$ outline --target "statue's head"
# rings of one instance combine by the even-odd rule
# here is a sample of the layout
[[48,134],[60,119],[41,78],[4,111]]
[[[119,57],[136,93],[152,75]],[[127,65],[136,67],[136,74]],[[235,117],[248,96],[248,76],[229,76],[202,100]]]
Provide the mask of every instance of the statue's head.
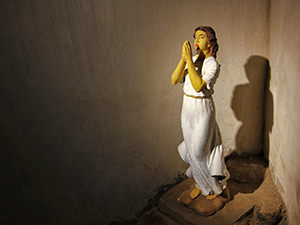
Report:
[[212,56],[216,58],[218,49],[219,47],[216,36],[215,31],[209,26],[200,26],[196,28],[193,37],[195,38],[194,45],[196,50],[199,51],[209,50],[211,55]]

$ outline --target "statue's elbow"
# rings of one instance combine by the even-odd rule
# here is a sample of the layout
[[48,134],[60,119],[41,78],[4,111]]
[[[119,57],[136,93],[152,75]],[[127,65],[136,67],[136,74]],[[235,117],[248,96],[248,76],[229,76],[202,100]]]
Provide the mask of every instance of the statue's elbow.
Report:
[[198,94],[201,90],[201,87],[195,87],[195,90]]
[[198,93],[203,90],[204,87],[206,87],[206,82],[204,81],[200,86],[195,88],[196,92]]

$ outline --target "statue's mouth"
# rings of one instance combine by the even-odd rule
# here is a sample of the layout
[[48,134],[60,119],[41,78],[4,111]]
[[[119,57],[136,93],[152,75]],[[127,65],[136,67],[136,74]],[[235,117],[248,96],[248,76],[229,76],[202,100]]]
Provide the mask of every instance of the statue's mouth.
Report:
[[199,50],[199,45],[197,44],[195,44],[196,50]]

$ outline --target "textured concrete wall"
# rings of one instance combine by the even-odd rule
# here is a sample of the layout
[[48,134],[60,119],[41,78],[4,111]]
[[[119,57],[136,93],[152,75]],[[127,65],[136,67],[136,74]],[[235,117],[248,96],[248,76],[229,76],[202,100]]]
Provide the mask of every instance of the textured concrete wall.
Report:
[[187,39],[191,41],[194,28],[199,25],[210,25],[215,28],[220,46],[218,61],[222,65],[220,77],[215,87],[215,98],[218,122],[222,133],[226,154],[234,151],[250,153],[260,153],[261,145],[263,100],[259,97],[263,91],[268,22],[267,18],[266,1],[257,0],[237,1],[182,1],[178,0],[146,1],[133,0],[129,1],[104,1],[34,0],[30,1],[1,1],[1,25],[0,52],[1,56],[0,105],[1,109],[0,124],[0,136],[2,143],[2,161],[4,198],[0,203],[6,206],[1,212],[1,223],[12,224],[22,221],[22,224],[106,224],[111,221],[133,218],[147,203],[147,199],[153,196],[159,186],[173,181],[177,174],[184,171],[185,166],[177,153],[177,146],[182,140],[180,125],[180,114],[182,99],[181,86],[172,87],[170,77],[179,59],[182,43]]
[[[270,165],[273,171],[274,180],[287,206],[290,224],[296,225],[300,224],[300,166],[299,162],[300,158],[300,141],[299,137],[300,131],[300,120],[299,116],[300,106],[300,98],[299,94],[300,82],[300,78],[299,74],[300,68],[299,62],[300,56],[300,30],[299,23],[300,17],[299,13],[300,7],[300,2],[295,0],[287,1],[272,1],[271,8],[270,45],[270,59],[271,71],[270,90],[273,96],[274,108],[274,125],[269,135],[270,143],[270,151],[269,153]],[[272,105],[268,98],[268,106]]]

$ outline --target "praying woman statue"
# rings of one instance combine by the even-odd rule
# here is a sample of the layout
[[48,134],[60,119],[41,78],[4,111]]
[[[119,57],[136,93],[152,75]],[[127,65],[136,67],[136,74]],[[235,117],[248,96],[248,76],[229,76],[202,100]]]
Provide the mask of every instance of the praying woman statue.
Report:
[[184,141],[178,147],[178,151],[181,157],[189,166],[185,174],[193,180],[193,185],[179,196],[178,201],[193,209],[202,215],[207,216],[211,215],[224,206],[225,203],[229,201],[230,195],[226,182],[230,176],[225,164],[221,136],[216,120],[214,100],[213,102],[214,87],[220,71],[220,66],[216,60],[217,52],[219,47],[217,40],[215,31],[210,26],[200,26],[195,29],[194,36],[194,44],[197,54],[193,57],[190,42],[185,40],[182,49],[181,58],[171,78],[173,86],[183,82],[183,93],[184,91],[181,119],[181,124]]

